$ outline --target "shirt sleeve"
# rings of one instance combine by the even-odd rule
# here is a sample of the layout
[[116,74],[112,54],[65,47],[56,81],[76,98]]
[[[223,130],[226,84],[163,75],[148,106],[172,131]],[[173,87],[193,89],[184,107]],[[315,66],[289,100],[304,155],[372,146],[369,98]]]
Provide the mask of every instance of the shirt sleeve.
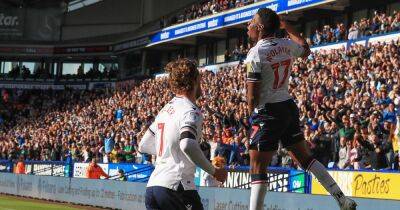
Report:
[[144,153],[150,154],[152,155],[156,155],[156,146],[155,133],[151,131],[151,125],[150,128],[146,131],[141,140],[139,143],[138,148],[139,152]]
[[201,128],[203,119],[200,111],[195,109],[186,112],[183,117],[181,122],[180,129],[180,139],[179,146],[182,151],[193,163],[201,168],[205,171],[210,174],[215,174],[215,168],[210,162],[204,155],[200,148],[199,144],[199,140],[201,137],[201,133],[202,129]]
[[245,66],[246,64],[246,69],[247,81],[257,81],[261,80],[261,64],[260,59],[258,54],[258,50],[256,48],[252,48],[249,52],[245,61],[244,62]]
[[301,57],[304,53],[304,47],[300,45],[289,39],[287,39],[287,44],[290,50],[291,56],[296,57]]
[[203,118],[201,112],[198,110],[191,110],[193,111],[186,112],[183,117],[181,122],[180,129],[180,133],[181,139],[187,138],[191,138],[197,140],[199,140],[201,136],[202,124]]
[[151,134],[154,135],[155,135],[156,129],[157,129],[156,126],[155,120],[149,127],[148,129]]

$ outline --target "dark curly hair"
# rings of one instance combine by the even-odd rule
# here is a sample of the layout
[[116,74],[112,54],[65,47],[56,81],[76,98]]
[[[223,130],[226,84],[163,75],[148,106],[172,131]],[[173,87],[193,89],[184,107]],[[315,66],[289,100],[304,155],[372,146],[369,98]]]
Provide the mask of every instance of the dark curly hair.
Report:
[[187,92],[193,90],[195,82],[199,76],[199,72],[197,68],[197,66],[195,62],[189,59],[185,58],[181,58],[174,61],[169,62],[166,66],[165,69],[169,74],[169,83],[170,87],[174,93],[178,93]]
[[274,34],[278,32],[280,28],[280,19],[276,12],[268,8],[260,8],[257,12],[263,25],[264,25],[264,32],[267,34]]

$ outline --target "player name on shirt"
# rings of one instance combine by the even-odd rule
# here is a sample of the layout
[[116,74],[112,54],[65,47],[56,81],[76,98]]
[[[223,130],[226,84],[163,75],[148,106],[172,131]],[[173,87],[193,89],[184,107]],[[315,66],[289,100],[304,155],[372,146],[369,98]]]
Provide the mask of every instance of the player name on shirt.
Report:
[[291,53],[289,48],[282,46],[277,46],[276,48],[270,49],[271,50],[267,53],[266,58],[267,61],[272,62],[274,58],[274,57],[278,56],[282,54],[286,54],[286,55],[290,56],[290,52]]

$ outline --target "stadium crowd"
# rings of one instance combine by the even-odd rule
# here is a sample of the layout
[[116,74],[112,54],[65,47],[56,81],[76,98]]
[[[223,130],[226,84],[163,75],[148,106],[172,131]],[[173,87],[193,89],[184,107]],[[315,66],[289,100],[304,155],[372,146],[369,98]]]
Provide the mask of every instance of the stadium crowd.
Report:
[[338,23],[334,26],[328,25],[324,25],[322,29],[317,29],[310,39],[310,43],[313,45],[317,45],[348,40],[354,40],[366,36],[386,33],[400,30],[400,12],[396,11],[391,15],[386,13],[382,12],[375,11],[373,16],[370,18],[363,18],[359,21],[355,21],[346,28],[345,23]]
[[[338,23],[334,26],[329,25],[325,25],[320,29],[316,29],[315,33],[312,34],[310,38],[307,38],[307,41],[310,46],[314,46],[349,40],[355,40],[364,37],[374,35],[387,33],[396,31],[400,31],[400,11],[396,11],[391,15],[387,15],[386,13],[382,13],[375,11],[373,17],[369,19],[363,17],[360,21],[356,21],[347,28],[344,23]],[[224,55],[225,57],[225,62],[232,61],[240,60],[244,60],[248,52],[251,47],[250,44],[245,44],[248,37],[241,37],[237,42],[234,49],[230,51],[227,50]]]
[[184,11],[176,16],[176,21],[171,22],[174,24],[177,23],[181,23],[196,19],[203,17],[232,9],[241,7],[246,6],[253,3],[263,1],[261,0],[207,0],[209,1],[204,1],[201,3],[193,4],[191,7],[184,9]]
[[[400,11],[394,11],[393,14],[387,14],[384,12],[375,11],[371,18],[363,18],[358,21],[354,21],[353,23],[346,24],[342,22],[339,22],[332,25],[328,24],[319,29],[316,29],[315,31],[308,40],[310,45],[318,45],[342,41],[358,39],[367,36],[386,33],[400,30]],[[178,14],[171,23],[172,24],[181,23],[197,19],[209,15],[215,14],[224,11],[249,5],[253,3],[263,1],[261,0],[210,0],[201,3],[195,4],[190,7],[185,9],[182,13]],[[238,56],[238,50],[243,51],[242,49],[243,45],[238,44],[237,49],[229,53],[227,51],[225,57],[232,58],[232,59]],[[162,24],[164,28],[168,25]],[[227,62],[230,59],[226,59]]]
[[[400,48],[400,41],[388,43],[376,43],[367,47],[355,45],[346,50],[342,49],[315,52],[306,60],[297,60],[293,66],[293,72],[290,79],[290,91],[296,101],[301,112],[301,121],[304,126],[304,135],[316,158],[326,166],[344,169],[398,169],[400,160],[398,143],[400,132],[399,104],[400,98],[400,64],[399,60]],[[0,153],[0,159],[9,159],[16,160],[21,155],[27,160],[64,160],[69,159],[87,162],[94,158],[104,162],[141,162],[150,163],[153,159],[137,152],[137,142],[157,113],[173,96],[168,90],[168,85],[165,78],[146,80],[135,86],[117,90],[99,90],[87,91],[69,90],[61,91],[45,90],[3,90],[0,105]],[[216,73],[202,69],[202,84],[203,96],[197,101],[205,116],[201,148],[210,160],[217,156],[225,157],[229,166],[248,165],[249,160],[247,131],[249,127],[245,95],[245,69],[240,65],[224,67]],[[271,166],[297,167],[285,148],[281,148],[272,162]]]

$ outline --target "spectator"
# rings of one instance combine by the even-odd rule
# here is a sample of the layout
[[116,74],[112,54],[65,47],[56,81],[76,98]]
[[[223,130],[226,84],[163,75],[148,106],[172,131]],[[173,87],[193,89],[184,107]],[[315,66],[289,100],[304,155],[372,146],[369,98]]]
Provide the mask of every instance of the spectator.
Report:
[[350,27],[348,35],[348,40],[355,40],[359,38],[360,38],[360,32],[358,22],[356,22],[358,21],[354,22],[352,26]]
[[116,111],[115,117],[117,121],[121,121],[123,118],[123,110],[120,108],[119,107]]
[[339,158],[338,164],[337,164],[339,169],[344,169],[348,168],[350,161],[351,142],[350,141],[346,141],[346,139],[345,137],[341,137],[340,140]]
[[[216,137],[215,137],[210,141],[208,141],[210,146],[210,160],[213,160],[216,155],[214,154],[216,154],[216,150],[218,146],[218,142]],[[205,139],[211,139],[211,135],[207,135],[207,138]]]
[[125,145],[123,149],[123,153],[125,156],[125,162],[135,162],[136,150],[133,141],[129,141],[129,139],[125,139]]
[[287,150],[288,149],[282,148],[281,147],[278,151],[278,154],[281,158],[281,166],[285,168],[292,168],[294,167],[294,163]]
[[396,114],[395,107],[394,103],[390,103],[388,107],[389,108],[386,108],[383,112],[383,119],[381,120],[391,123],[396,124],[397,119],[396,118]]
[[15,173],[18,174],[25,174],[26,172],[25,173],[25,168],[24,157],[22,156],[20,156],[18,160],[18,162],[15,169]]
[[97,163],[97,159],[95,158],[93,158],[89,164],[89,165],[86,170],[86,178],[93,179],[100,179],[101,177],[105,177],[107,179],[109,178],[108,174],[106,174],[103,170]]
[[84,74],[84,70],[82,66],[83,65],[80,65],[77,70],[77,75],[79,76],[83,76]]
[[234,140],[231,141],[230,146],[230,152],[228,165],[243,165],[243,161],[244,162],[241,154],[243,154],[244,153],[246,149],[244,144],[243,144],[241,140],[242,140],[239,136],[235,136]]
[[234,60],[239,60],[241,55],[241,52],[239,46],[236,46],[232,53]]
[[115,134],[113,133],[108,132],[105,138],[104,139],[104,146],[105,144],[104,150],[106,154],[107,154],[111,153],[114,148],[115,143],[114,136],[115,138]]
[[316,30],[314,36],[312,38],[314,44],[316,45],[320,45],[322,41],[322,37],[320,32],[318,31],[320,30]]
[[123,181],[127,181],[127,175],[126,177],[125,173],[123,169],[119,169],[118,172],[118,176],[116,180]]
[[227,62],[231,60],[231,56],[228,50],[226,50],[224,54],[224,58],[225,62]]
[[397,16],[396,13],[393,14],[395,15],[391,24],[391,28],[393,31],[397,31],[400,30],[400,15],[399,15],[400,13],[397,13]]
[[388,167],[386,158],[385,153],[386,153],[385,149],[386,149],[384,144],[383,143],[376,134],[371,134],[369,137],[370,142],[366,141],[362,141],[358,143],[362,144],[365,147],[370,151],[371,161],[371,168],[376,170],[385,169]]
[[362,169],[363,167],[362,163],[360,162],[361,158],[361,154],[360,156],[361,151],[360,150],[362,149],[361,146],[358,141],[359,137],[360,136],[356,135],[355,134],[354,139],[352,142],[352,148],[350,152],[349,157],[350,164],[352,169],[357,170]]

